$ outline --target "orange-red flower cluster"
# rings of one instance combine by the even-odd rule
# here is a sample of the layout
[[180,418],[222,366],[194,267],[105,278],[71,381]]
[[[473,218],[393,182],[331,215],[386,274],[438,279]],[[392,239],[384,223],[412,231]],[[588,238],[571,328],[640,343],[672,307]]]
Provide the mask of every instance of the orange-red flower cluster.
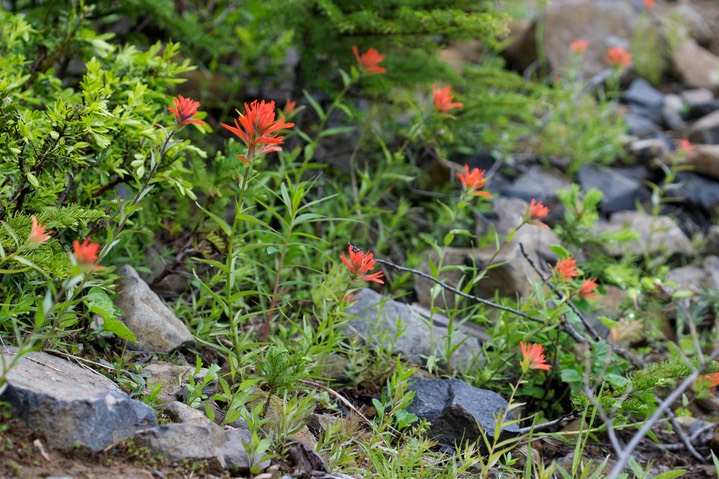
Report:
[[595,289],[597,288],[596,278],[591,278],[583,281],[578,290],[578,294],[581,298],[585,299],[592,300],[596,299]]
[[679,142],[678,146],[680,150],[686,153],[694,150],[694,145],[687,139],[680,139]]
[[465,191],[475,196],[481,196],[489,198],[494,197],[488,192],[481,190],[488,178],[484,178],[485,170],[482,170],[475,168],[470,171],[468,165],[464,165],[465,173],[458,173],[457,176],[464,187]]
[[548,228],[548,225],[539,220],[545,219],[549,212],[549,208],[544,205],[541,201],[537,202],[534,198],[530,202],[526,215],[525,215],[528,221],[536,225],[542,226]]
[[79,265],[85,270],[99,270],[104,268],[94,263],[98,260],[98,254],[100,249],[100,245],[91,241],[86,238],[81,244],[77,239],[73,243],[73,254]]
[[381,284],[385,284],[382,279],[383,275],[381,271],[369,274],[368,273],[374,269],[376,263],[371,252],[365,253],[360,249],[350,244],[348,248],[349,259],[345,257],[344,253],[341,254],[341,259],[347,267],[350,273],[350,280],[354,281],[358,280],[375,282]]
[[589,46],[589,41],[582,39],[578,39],[570,42],[570,48],[573,53],[580,55],[585,53]]
[[31,215],[31,220],[32,224],[30,233],[28,239],[30,246],[34,248],[48,241],[51,236],[49,231],[46,232],[46,227],[40,224],[37,219],[35,215]]
[[557,276],[560,281],[566,281],[570,280],[575,277],[579,274],[576,268],[576,261],[571,256],[556,263],[554,270]]
[[551,366],[546,363],[543,346],[540,344],[531,344],[520,341],[520,345],[523,357],[522,366],[522,370],[525,372],[530,369],[550,370]]
[[646,9],[650,9],[654,7],[654,0],[644,0],[644,6]]
[[275,101],[268,102],[255,100],[250,105],[244,104],[246,113],[234,120],[234,126],[222,123],[223,127],[235,134],[248,146],[247,155],[237,155],[245,164],[251,164],[253,159],[271,152],[277,152],[282,151],[283,137],[276,133],[280,130],[293,127],[295,123],[285,123],[285,116],[275,121]]
[[193,118],[200,106],[200,103],[180,95],[172,100],[174,101],[175,107],[168,107],[168,110],[172,112],[175,116],[177,125],[183,126],[192,123],[201,125],[205,125],[205,122],[199,119]]
[[435,108],[442,113],[446,113],[453,109],[462,107],[464,103],[458,102],[452,102],[454,96],[451,91],[451,85],[443,88],[437,88],[436,82],[432,87],[433,100]]
[[715,389],[719,384],[719,373],[713,373],[705,375],[704,374],[701,378],[701,379],[706,382],[709,389]]
[[[554,274],[558,281],[565,282],[569,281],[579,275],[579,272],[576,268],[576,260],[570,256],[558,262],[557,263],[554,268]],[[581,298],[586,299],[596,299],[596,295],[595,291],[597,287],[596,277],[583,280],[577,291],[577,295]]]
[[611,47],[607,52],[605,59],[606,63],[616,68],[626,68],[632,65],[632,56],[628,51],[621,47]]
[[374,48],[370,48],[367,52],[360,54],[357,46],[353,46],[352,50],[357,60],[360,69],[369,74],[382,74],[386,73],[387,69],[378,65],[384,60],[386,54],[381,54]]

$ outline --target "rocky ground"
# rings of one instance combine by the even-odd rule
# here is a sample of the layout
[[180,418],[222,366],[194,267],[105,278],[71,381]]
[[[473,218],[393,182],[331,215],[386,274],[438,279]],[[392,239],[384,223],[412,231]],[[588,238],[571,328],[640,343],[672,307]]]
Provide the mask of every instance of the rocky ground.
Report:
[[[221,429],[200,410],[186,405],[189,387],[217,387],[210,369],[197,369],[176,351],[193,342],[191,333],[144,281],[131,267],[121,267],[123,292],[116,304],[126,313],[126,323],[140,340],[138,347],[149,354],[132,354],[145,386],[145,395],[157,384],[155,409],[134,399],[134,391],[123,389],[91,369],[107,367],[82,358],[56,354],[34,353],[12,372],[2,398],[15,408],[0,415],[0,477],[111,478],[271,477],[294,476],[336,478],[312,449],[324,421],[343,420],[318,414],[298,437],[289,461],[264,461],[247,449],[248,432],[241,420]],[[605,194],[597,234],[629,227],[641,237],[625,247],[634,255],[651,250],[678,256],[699,265],[677,268],[668,275],[684,290],[705,286],[719,290],[719,227],[715,226],[719,204],[719,26],[719,1],[694,0],[682,2],[658,1],[650,14],[655,20],[684,14],[686,35],[670,62],[666,84],[656,87],[633,75],[626,76],[622,98],[630,137],[626,141],[631,166],[580,168],[576,179],[583,189],[597,188]],[[417,278],[417,305],[388,301],[368,288],[357,293],[358,301],[347,311],[355,316],[350,328],[376,347],[383,347],[374,334],[379,329],[392,338],[402,326],[405,332],[392,347],[409,360],[421,365],[447,334],[446,319],[435,315],[427,322],[430,281]],[[586,2],[578,7],[583,16],[607,21],[599,28],[577,25],[569,11],[581,2],[552,1],[551,24],[545,31],[549,68],[562,69],[567,61],[566,44],[581,35],[590,36],[593,43],[584,74],[592,78],[605,68],[600,59],[608,42],[624,41],[628,47],[642,2]],[[458,429],[478,439],[482,432],[456,426],[475,422],[490,436],[495,434],[492,417],[508,403],[500,396],[457,380],[419,381],[415,385],[417,398],[409,411],[433,421],[434,435],[451,445]],[[508,296],[529,294],[533,284],[527,279],[539,275],[525,260],[519,244],[531,245],[529,256],[539,263],[557,260],[548,245],[560,242],[549,229],[528,225],[502,252],[503,266],[494,271],[493,282],[481,282],[473,294],[486,299],[497,291]],[[569,177],[534,163],[519,176],[495,181],[497,217],[492,225],[502,234],[520,221],[530,199],[538,198],[559,212],[555,191],[570,184]],[[698,463],[680,448],[670,431],[659,428],[656,437],[678,452],[669,455],[647,441],[638,453],[653,460],[658,471],[681,467],[691,472],[683,477],[711,477],[715,469]],[[669,190],[677,202],[668,216],[653,217],[634,211],[637,203],[652,207],[652,185],[662,181],[663,166],[677,160],[691,170],[679,174]],[[703,454],[717,441],[712,420],[719,412],[716,401],[703,401],[702,419],[684,424]],[[467,325],[453,340],[461,343],[453,357],[456,367],[471,364],[487,332]],[[445,264],[481,264],[493,256],[491,251],[455,248],[448,251]],[[540,449],[544,460],[572,461],[572,446],[547,440]],[[516,69],[532,63],[531,47],[519,40],[509,61]],[[369,393],[346,404],[347,408],[371,416]],[[596,444],[586,449],[587,456],[600,460],[610,452],[608,445]],[[679,139],[689,139],[694,147],[678,156]],[[622,292],[617,289],[604,295],[608,309]],[[612,23],[604,9],[622,10],[619,21]],[[502,437],[520,433],[515,425],[498,432]],[[626,252],[607,245],[606,253],[617,257]],[[532,37],[531,30],[521,30],[517,37]],[[6,348],[3,356],[9,359],[15,351]],[[455,415],[445,417],[448,404]],[[335,364],[338,380],[343,368]],[[700,234],[704,241],[691,241]]]

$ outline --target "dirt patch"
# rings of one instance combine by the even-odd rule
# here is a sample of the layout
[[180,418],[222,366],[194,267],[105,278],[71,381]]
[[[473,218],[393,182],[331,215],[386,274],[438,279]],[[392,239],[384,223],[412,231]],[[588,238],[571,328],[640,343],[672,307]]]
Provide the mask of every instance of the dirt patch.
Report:
[[48,448],[46,434],[31,431],[22,421],[12,418],[7,408],[0,405],[0,477],[8,479],[12,478],[33,479],[51,476],[68,476],[74,479],[154,479],[158,478],[173,479],[222,478],[239,477],[220,470],[206,462],[193,462],[179,466],[173,465],[154,455],[149,450],[137,446],[130,442],[123,443],[101,452],[94,453],[79,449],[67,452],[54,451]]

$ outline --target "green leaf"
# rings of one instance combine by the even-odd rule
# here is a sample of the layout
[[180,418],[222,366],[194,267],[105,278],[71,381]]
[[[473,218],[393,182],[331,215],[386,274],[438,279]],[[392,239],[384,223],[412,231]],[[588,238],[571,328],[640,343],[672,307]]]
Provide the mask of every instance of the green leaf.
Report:
[[36,176],[32,173],[28,171],[27,173],[26,171],[26,177],[28,181],[33,187],[34,188],[38,188],[39,186],[39,182]]
[[350,132],[356,129],[354,126],[340,126],[338,127],[329,128],[323,131],[319,134],[319,138],[321,138]]
[[567,249],[566,250],[563,246],[556,244],[554,244],[549,246],[550,251],[551,251],[558,255],[559,257],[564,259],[572,255],[571,254]]
[[303,89],[303,94],[317,114],[321,122],[325,120],[326,115],[324,111],[320,105],[316,101],[308,91]]
[[110,332],[114,334],[118,337],[125,340],[133,342],[138,342],[133,332],[120,320],[108,317],[104,319],[103,329]]
[[115,310],[111,299],[104,290],[98,287],[92,287],[85,296],[84,300],[88,308],[91,313],[101,314],[105,319],[110,318],[115,318]]
[[572,369],[562,369],[560,375],[562,381],[568,383],[572,383],[583,384],[584,380],[583,376],[576,370]]
[[232,227],[226,222],[222,218],[206,209],[196,202],[197,207],[202,211],[212,218],[223,230],[228,237],[232,234]]
[[654,479],[673,479],[679,477],[683,475],[688,471],[684,470],[674,470],[658,474],[657,476],[654,476]]

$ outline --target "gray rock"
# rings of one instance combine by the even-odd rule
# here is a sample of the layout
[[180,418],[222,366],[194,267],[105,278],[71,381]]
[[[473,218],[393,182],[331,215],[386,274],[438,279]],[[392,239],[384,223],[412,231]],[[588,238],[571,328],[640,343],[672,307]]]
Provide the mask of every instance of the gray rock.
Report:
[[[71,449],[77,444],[95,451],[99,451],[134,434],[138,430],[156,425],[155,413],[148,405],[132,399],[108,379],[93,371],[81,367],[64,359],[44,353],[35,352],[24,357],[7,374],[7,386],[0,399],[10,404],[16,416],[28,423],[32,429],[46,431],[48,443],[52,448]],[[7,360],[16,353],[16,349],[2,348]]]
[[179,401],[173,401],[162,405],[162,409],[169,417],[175,423],[202,425],[211,422],[207,416],[201,411]]
[[719,225],[713,225],[709,227],[706,236],[706,244],[704,250],[704,255],[710,255],[719,256]]
[[695,143],[701,143],[709,145],[714,145],[719,144],[719,109],[701,118],[691,125],[690,130],[690,139]]
[[637,16],[625,2],[585,0],[558,0],[549,3],[542,18],[537,21],[543,22],[542,30],[544,47],[549,65],[555,71],[563,71],[574,58],[569,46],[573,40],[582,39],[589,41],[589,47],[582,57],[579,67],[586,76],[593,76],[608,68],[605,59],[608,48],[620,46],[629,49],[635,31]]
[[585,191],[594,188],[599,189],[604,195],[601,205],[603,211],[610,214],[620,211],[634,209],[637,202],[641,199],[643,190],[642,184],[638,181],[621,173],[615,169],[603,167],[585,166],[580,169],[577,174],[579,183]]
[[676,290],[684,290],[697,291],[708,286],[708,280],[706,271],[702,268],[697,266],[685,266],[683,267],[675,268],[667,272],[664,279],[676,283]]
[[117,273],[121,276],[117,285],[119,293],[115,300],[115,304],[125,313],[124,321],[129,329],[133,332],[138,340],[138,343],[131,343],[131,347],[153,352],[168,353],[194,340],[190,331],[146,284],[131,266],[126,265],[118,268]]
[[[429,436],[443,444],[453,446],[468,442],[478,442],[483,446],[482,433],[491,441],[496,435],[497,416],[502,417],[508,406],[507,401],[495,392],[476,388],[458,379],[425,379],[417,378],[409,388],[416,393],[413,402],[406,410],[431,423]],[[520,434],[516,423],[501,428],[499,439],[504,440]],[[507,413],[504,424],[515,419],[511,413]]]
[[713,35],[712,28],[703,14],[693,6],[687,3],[680,3],[673,8],[666,16],[666,18],[671,18],[672,24],[672,34],[677,35],[679,29],[688,36],[701,44],[710,43],[713,39]]
[[715,91],[719,88],[719,57],[698,45],[693,39],[687,39],[674,46],[671,54],[675,69],[679,74],[685,84],[691,87],[700,88],[706,88]]
[[177,391],[187,383],[188,375],[194,373],[194,367],[188,365],[184,366],[177,365],[162,361],[158,361],[144,365],[141,374],[146,380],[147,387],[145,392],[149,393],[152,388],[157,384],[161,384],[161,388],[158,394],[158,399],[163,402],[171,402],[175,400]]
[[[696,145],[691,151],[687,152],[683,161],[683,165],[692,166],[691,170],[695,173],[718,180],[719,180],[719,144],[715,145]],[[717,132],[719,135],[719,128]]]
[[[357,299],[345,312],[353,317],[350,322],[347,331],[352,336],[358,335],[374,347],[385,346],[394,343],[393,351],[412,363],[424,365],[428,356],[446,357],[443,351],[445,347],[449,329],[441,323],[437,324],[423,316],[420,310],[410,305],[385,298],[370,289],[362,289],[353,295]],[[452,365],[467,366],[477,361],[481,349],[476,338],[465,333],[456,323],[452,335],[452,344],[458,346],[452,357]]]
[[688,205],[697,206],[706,210],[712,210],[719,205],[719,186],[715,180],[711,180],[691,172],[682,171],[677,174],[677,182],[673,184],[671,188],[667,189],[667,197],[680,199],[683,205]]
[[702,266],[707,275],[708,287],[714,290],[719,290],[719,257],[715,256],[709,256],[704,259]]
[[668,128],[675,131],[683,131],[686,127],[686,123],[683,116],[683,113],[685,106],[684,102],[680,96],[672,94],[669,94],[664,97],[664,101],[662,107],[662,119]]
[[688,107],[691,107],[708,103],[714,101],[714,96],[712,91],[706,88],[699,88],[695,89],[691,89],[685,90],[681,93],[681,97]]
[[647,117],[644,111],[635,107],[630,106],[629,111],[625,116],[625,123],[630,134],[642,138],[653,136],[659,131],[659,128],[653,120]]
[[670,152],[669,146],[666,141],[660,138],[652,138],[648,139],[637,140],[630,143],[627,150],[634,156],[645,164],[651,164],[652,160],[659,159],[669,158]]
[[609,232],[618,232],[626,228],[639,234],[639,238],[629,242],[620,244],[610,243],[603,244],[607,254],[614,256],[620,256],[624,253],[628,252],[635,255],[646,253],[653,253],[664,252],[670,254],[680,254],[692,256],[695,252],[689,239],[672,218],[665,216],[650,216],[645,213],[636,211],[623,211],[611,215],[610,220],[598,222],[593,229],[598,233]]
[[500,188],[501,195],[521,199],[528,203],[533,199],[543,202],[544,205],[550,208],[550,213],[547,219],[547,223],[551,224],[555,221],[562,218],[563,206],[556,196],[556,192],[560,190],[569,188],[572,182],[564,175],[558,171],[554,170],[548,170],[540,166],[533,166],[526,172],[521,175],[510,185]]
[[134,437],[136,444],[148,447],[157,454],[161,454],[171,462],[178,463],[186,459],[193,460],[216,460],[221,467],[227,469],[238,469],[247,473],[253,464],[263,469],[269,466],[270,460],[262,460],[262,456],[256,455],[251,459],[243,443],[251,443],[251,433],[247,430],[231,428],[223,429],[213,423],[201,424],[169,424],[139,431]]
[[662,113],[662,109],[664,102],[664,95],[655,88],[648,82],[640,77],[631,82],[630,86],[623,95],[624,101],[631,105],[637,106],[643,109],[646,116],[656,123],[661,122]]

